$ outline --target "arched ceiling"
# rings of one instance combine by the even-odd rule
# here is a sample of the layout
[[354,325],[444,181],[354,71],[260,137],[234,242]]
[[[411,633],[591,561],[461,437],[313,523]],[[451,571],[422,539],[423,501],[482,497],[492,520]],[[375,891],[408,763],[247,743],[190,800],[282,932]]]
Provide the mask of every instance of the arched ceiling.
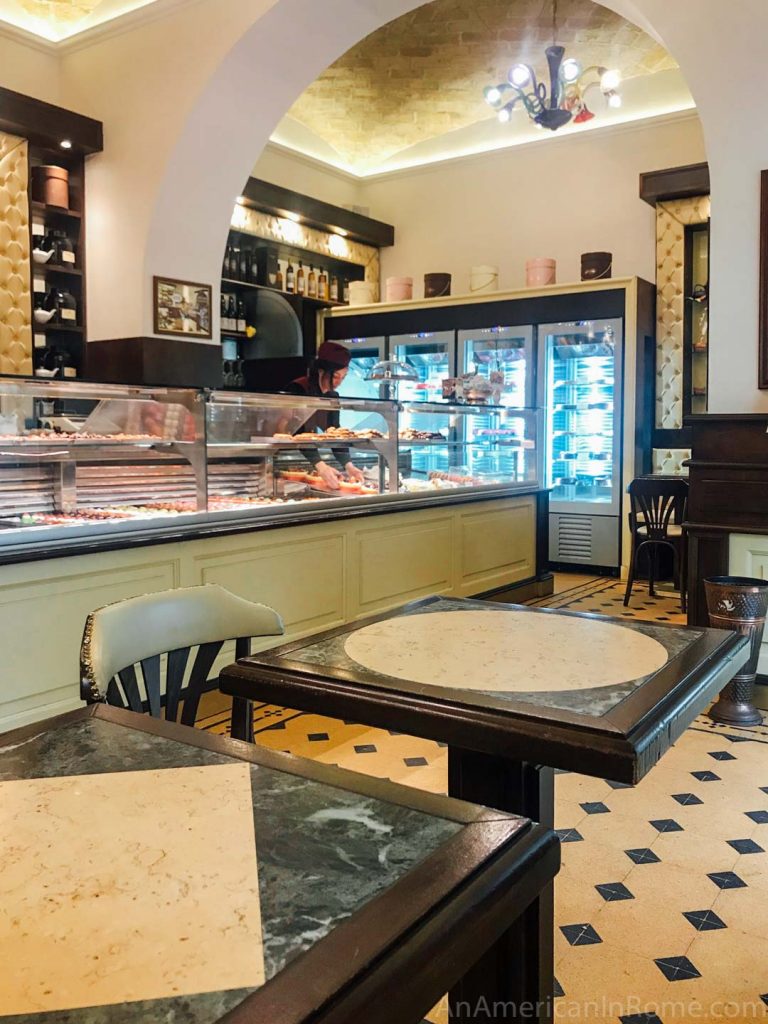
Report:
[[[369,174],[398,164],[398,154],[411,164],[455,154],[468,147],[473,151],[495,148],[501,143],[494,115],[481,98],[484,86],[503,80],[510,65],[523,60],[544,71],[544,50],[552,41],[552,0],[434,0],[373,32],[327,69],[299,98],[275,133],[274,140],[359,174]],[[608,114],[599,93],[592,105],[597,121],[626,120],[693,106],[674,60],[658,42],[618,14],[591,0],[558,0],[557,40],[586,67],[594,63],[622,71],[628,110]],[[524,142],[531,127],[523,111],[518,111],[511,126],[503,126],[506,139],[522,128]]]

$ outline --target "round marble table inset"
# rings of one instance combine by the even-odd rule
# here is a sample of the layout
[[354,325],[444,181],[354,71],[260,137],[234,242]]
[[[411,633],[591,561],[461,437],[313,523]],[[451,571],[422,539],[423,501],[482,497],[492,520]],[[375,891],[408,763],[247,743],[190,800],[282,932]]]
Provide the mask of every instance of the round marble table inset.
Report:
[[479,610],[426,613],[387,619],[353,632],[345,642],[345,653],[363,667],[382,674],[412,682],[457,689],[491,692],[561,692],[617,685],[652,674],[664,666],[669,658],[663,645],[641,632],[599,620],[523,611]]

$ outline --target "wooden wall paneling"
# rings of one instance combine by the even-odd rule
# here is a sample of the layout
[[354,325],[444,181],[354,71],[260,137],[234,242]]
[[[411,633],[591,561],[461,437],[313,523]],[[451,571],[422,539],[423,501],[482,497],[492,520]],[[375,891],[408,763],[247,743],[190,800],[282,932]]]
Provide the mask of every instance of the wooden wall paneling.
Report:
[[465,597],[530,578],[536,574],[536,503],[533,497],[526,497],[476,509],[468,508],[457,512],[458,570],[454,590],[456,596]]
[[347,570],[348,590],[347,621],[388,609],[423,596],[452,593],[454,586],[454,511],[447,509],[432,513],[406,513],[375,519],[357,527],[351,537]]
[[0,731],[23,725],[79,706],[78,677],[79,647],[87,614],[100,606],[142,594],[177,587],[180,575],[177,550],[170,546],[165,548],[77,557],[3,567],[0,571],[0,647],[4,655],[0,672]]

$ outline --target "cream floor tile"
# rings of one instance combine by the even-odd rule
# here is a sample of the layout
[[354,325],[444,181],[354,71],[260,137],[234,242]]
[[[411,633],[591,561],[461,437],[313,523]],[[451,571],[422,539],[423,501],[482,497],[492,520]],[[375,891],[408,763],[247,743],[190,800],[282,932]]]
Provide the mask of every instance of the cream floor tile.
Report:
[[768,898],[762,893],[751,887],[719,891],[711,909],[721,918],[728,928],[743,932],[756,937],[760,942],[763,960],[768,964]]
[[[701,978],[691,988],[707,1010],[714,1016],[723,1004],[730,1004],[747,1020],[752,1009],[760,1009],[756,1019],[765,1019],[767,1007],[760,1007],[760,995],[768,992],[768,960],[764,943],[756,941],[755,937],[731,928],[724,930],[699,934],[686,955],[701,974]],[[720,1019],[733,1019],[720,1012]]]
[[[706,908],[711,906],[717,894],[717,889],[703,868],[700,872],[668,863],[661,862],[656,864],[644,864],[636,866],[623,881],[638,900],[642,900],[654,915],[662,909],[668,909],[670,913]],[[711,871],[730,870],[727,866],[711,866]]]
[[[737,853],[721,839],[713,837],[711,841],[703,841],[703,837],[691,831],[662,833],[658,836],[652,847],[653,851],[665,865],[674,865],[689,871],[692,877],[716,870],[729,870],[735,862]],[[712,867],[723,863],[726,867]]]
[[623,852],[627,849],[650,847],[659,835],[658,831],[643,817],[612,812],[587,815],[580,824],[579,831],[587,842],[597,842],[604,846],[615,848]]
[[604,905],[604,901],[591,882],[583,882],[562,873],[555,878],[555,921],[558,926],[571,924],[592,922]]
[[563,843],[561,847],[562,857],[561,873],[580,882],[589,882],[593,884],[623,880],[634,866],[629,858],[617,847],[607,846],[594,841],[585,842]]
[[[649,959],[684,955],[696,935],[695,929],[683,916],[681,911],[672,908],[669,903],[652,902],[646,899],[636,897],[635,899],[605,903],[592,924],[605,943]],[[632,893],[631,880],[627,879],[624,884]],[[702,909],[697,906],[689,909]]]
[[632,1004],[653,1000],[666,991],[668,984],[652,960],[628,951],[624,948],[604,942],[599,944],[573,947],[557,964],[556,974],[564,993],[563,1001],[558,1001],[557,1020],[616,1019],[621,1015],[632,1011]]
[[557,800],[579,802],[604,800],[613,790],[605,781],[574,773],[560,773],[555,776],[555,792]]
[[586,813],[577,801],[557,798],[555,804],[555,827],[559,829],[568,828],[578,828],[579,823],[586,817]]

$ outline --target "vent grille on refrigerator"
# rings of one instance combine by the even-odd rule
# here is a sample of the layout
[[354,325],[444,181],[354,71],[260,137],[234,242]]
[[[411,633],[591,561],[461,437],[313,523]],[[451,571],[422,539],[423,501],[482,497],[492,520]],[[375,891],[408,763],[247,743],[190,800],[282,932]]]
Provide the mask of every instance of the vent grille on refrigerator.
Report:
[[590,517],[561,515],[558,518],[558,558],[576,562],[589,563],[592,559],[592,522]]

